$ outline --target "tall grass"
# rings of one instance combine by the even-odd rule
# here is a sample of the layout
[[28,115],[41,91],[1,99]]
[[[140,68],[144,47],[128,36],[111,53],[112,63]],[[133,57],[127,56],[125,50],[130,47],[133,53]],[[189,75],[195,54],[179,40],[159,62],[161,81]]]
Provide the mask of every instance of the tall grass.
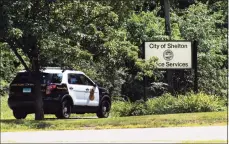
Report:
[[135,102],[136,103],[126,102],[121,102],[119,101],[113,102],[112,109],[112,116],[129,116],[142,115],[161,114],[182,113],[203,112],[207,112],[222,111],[226,110],[227,107],[225,101],[220,98],[220,97],[213,95],[208,95],[204,93],[200,93],[196,94],[192,93],[190,93],[186,95],[179,95],[176,97],[169,95],[171,94],[166,94],[160,97],[150,99],[145,102],[141,101]]
[[[124,101],[113,101],[112,104],[111,115],[112,117],[127,116],[150,115],[155,114],[164,114],[181,113],[204,112],[212,112],[223,111],[227,109],[227,101],[220,98],[220,97],[213,95],[209,95],[202,93],[195,94],[191,93],[190,93],[186,95],[179,95],[176,97],[169,95],[171,94],[166,94],[160,97],[150,99],[145,102],[140,100],[141,101],[133,102],[135,103]],[[8,107],[7,102],[7,98],[7,96],[0,97],[1,101],[1,119],[15,119],[12,113],[12,110]],[[95,116],[95,114],[86,114],[84,115],[72,114],[72,117],[93,116]],[[29,114],[26,119],[34,119],[34,114]],[[55,116],[53,115],[45,115],[46,118],[55,118]]]

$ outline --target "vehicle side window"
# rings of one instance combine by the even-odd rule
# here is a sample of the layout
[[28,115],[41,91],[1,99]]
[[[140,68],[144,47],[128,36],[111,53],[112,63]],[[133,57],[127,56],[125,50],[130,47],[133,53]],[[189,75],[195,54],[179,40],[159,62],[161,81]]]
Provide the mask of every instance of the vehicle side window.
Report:
[[79,76],[81,80],[83,85],[86,85],[93,86],[93,83],[85,76],[81,74]]
[[82,81],[80,79],[78,74],[68,74],[68,83],[71,84],[82,84]]
[[53,74],[52,79],[52,83],[61,83],[62,81],[62,74],[61,73],[59,74]]

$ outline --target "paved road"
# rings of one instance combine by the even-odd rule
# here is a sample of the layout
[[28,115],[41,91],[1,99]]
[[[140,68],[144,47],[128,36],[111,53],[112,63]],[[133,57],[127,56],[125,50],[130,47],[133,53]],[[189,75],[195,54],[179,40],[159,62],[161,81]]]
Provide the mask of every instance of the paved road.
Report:
[[152,128],[130,129],[121,129],[99,130],[88,130],[54,131],[48,131],[26,132],[5,132],[1,133],[1,143],[6,142],[29,143],[39,143],[60,142],[70,143],[85,142],[100,142],[100,143],[104,142],[108,143],[109,142],[132,142],[130,143],[139,142],[157,142],[157,143],[191,141],[196,140],[194,141],[205,140],[227,140],[227,126],[213,126],[209,127],[187,127],[165,128]]

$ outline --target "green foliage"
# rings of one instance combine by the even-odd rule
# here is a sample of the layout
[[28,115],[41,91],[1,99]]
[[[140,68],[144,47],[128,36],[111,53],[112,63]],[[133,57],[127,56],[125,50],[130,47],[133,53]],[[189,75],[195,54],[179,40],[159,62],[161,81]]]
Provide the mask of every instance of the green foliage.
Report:
[[126,28],[128,32],[128,40],[130,41],[136,45],[140,46],[144,41],[161,40],[165,40],[169,38],[164,34],[164,19],[156,16],[157,10],[156,10],[152,12],[142,12],[138,14],[134,14],[128,19],[126,24]]
[[[181,36],[185,39],[194,41],[195,39],[198,43],[198,78],[199,90],[209,94],[214,94],[222,96],[226,96],[226,81],[227,75],[226,77],[228,67],[227,64],[227,28],[222,26],[225,20],[225,11],[227,11],[225,8],[225,3],[216,1],[216,2],[212,4],[206,4],[199,2],[194,5],[191,5],[188,9],[183,11],[180,17],[174,15],[176,19],[173,19],[178,21]],[[193,82],[192,74],[188,74],[187,80]]]
[[22,69],[22,68],[19,62],[16,58],[13,53],[8,47],[6,43],[2,43],[0,42],[0,75],[0,96],[2,96],[8,92],[8,86],[15,74],[18,70]]
[[112,116],[131,116],[146,115],[148,113],[146,109],[147,108],[144,102],[145,101],[140,100],[133,103],[134,102],[131,102],[117,101],[112,104],[113,105],[112,108]]
[[178,100],[176,104],[177,110],[175,111],[184,113],[187,112],[204,112],[219,111],[226,110],[226,105],[222,99],[223,98],[218,97],[214,95],[209,95],[202,93],[200,93],[196,95],[194,94],[189,94],[186,96],[178,96]]
[[192,93],[190,93],[186,95],[180,95],[176,97],[172,96],[169,94],[165,94],[162,96],[155,98],[148,99],[146,102],[137,102],[133,103],[131,102],[117,102],[119,101],[114,102],[112,108],[112,112],[114,116],[128,116],[141,115],[162,114],[182,113],[203,112],[223,111],[226,110],[226,105],[225,101],[221,98],[217,96],[213,95],[208,95],[204,93],[200,93],[196,94]]
[[[14,66],[13,62],[19,62],[10,49],[15,48],[30,67],[31,65],[34,48],[39,48],[39,62],[41,67],[50,66],[68,66],[83,71],[103,86],[109,89],[111,95],[124,96],[129,97],[132,102],[141,99],[144,91],[144,86],[143,75],[148,78],[148,86],[150,90],[156,87],[162,91],[166,91],[160,83],[164,83],[164,73],[156,70],[156,58],[146,61],[141,59],[142,53],[142,45],[144,41],[163,40],[167,40],[170,38],[164,34],[165,28],[165,21],[161,16],[160,0],[148,1],[150,0],[126,0],[114,1],[110,0],[102,1],[94,0],[84,1],[78,0],[49,2],[45,0],[35,1],[4,0],[0,2],[0,19],[1,17],[0,30],[1,66],[1,88],[8,85],[17,70],[21,69],[21,66]],[[199,0],[194,3],[190,1],[185,4],[177,0],[171,0],[171,40],[198,40],[198,74],[199,90],[212,95],[216,94],[225,97],[227,93],[226,74],[228,69],[227,62],[227,25],[227,1],[215,0]],[[189,92],[193,86],[193,72],[185,70],[181,74],[174,72],[173,77],[180,85],[175,91],[179,94]],[[170,108],[161,108],[165,111]],[[159,95],[156,91],[154,95]]]
[[156,113],[164,114],[169,113],[167,114],[171,113],[175,113],[177,111],[174,108],[176,104],[176,101],[177,99],[169,94],[163,94],[165,95],[155,98],[149,99],[146,103],[148,107],[146,108],[148,108],[148,112],[152,114],[158,114]]

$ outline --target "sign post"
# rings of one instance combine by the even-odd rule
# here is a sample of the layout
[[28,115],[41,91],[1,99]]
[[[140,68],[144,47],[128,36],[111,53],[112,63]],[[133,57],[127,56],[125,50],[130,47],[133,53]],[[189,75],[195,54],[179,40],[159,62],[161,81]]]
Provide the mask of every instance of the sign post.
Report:
[[198,93],[198,72],[197,69],[198,71],[197,63],[198,65],[197,61],[198,63],[197,58],[197,49],[198,45],[197,41],[194,41],[193,46],[193,61],[194,75],[194,92],[197,93]]
[[[163,1],[163,4],[161,3],[163,8],[164,8],[164,12],[165,24],[165,34],[169,36],[169,40],[171,40],[171,33],[170,18],[170,5],[169,0],[162,0],[161,1],[161,2]],[[169,85],[169,86],[174,87],[173,82],[173,74],[174,70],[168,69],[166,70],[167,76],[167,81]]]
[[165,23],[165,28],[166,32],[165,30],[166,36],[167,34],[170,38],[171,40],[171,34],[170,19],[170,5],[169,0],[164,0],[164,6],[163,4],[164,9]]

